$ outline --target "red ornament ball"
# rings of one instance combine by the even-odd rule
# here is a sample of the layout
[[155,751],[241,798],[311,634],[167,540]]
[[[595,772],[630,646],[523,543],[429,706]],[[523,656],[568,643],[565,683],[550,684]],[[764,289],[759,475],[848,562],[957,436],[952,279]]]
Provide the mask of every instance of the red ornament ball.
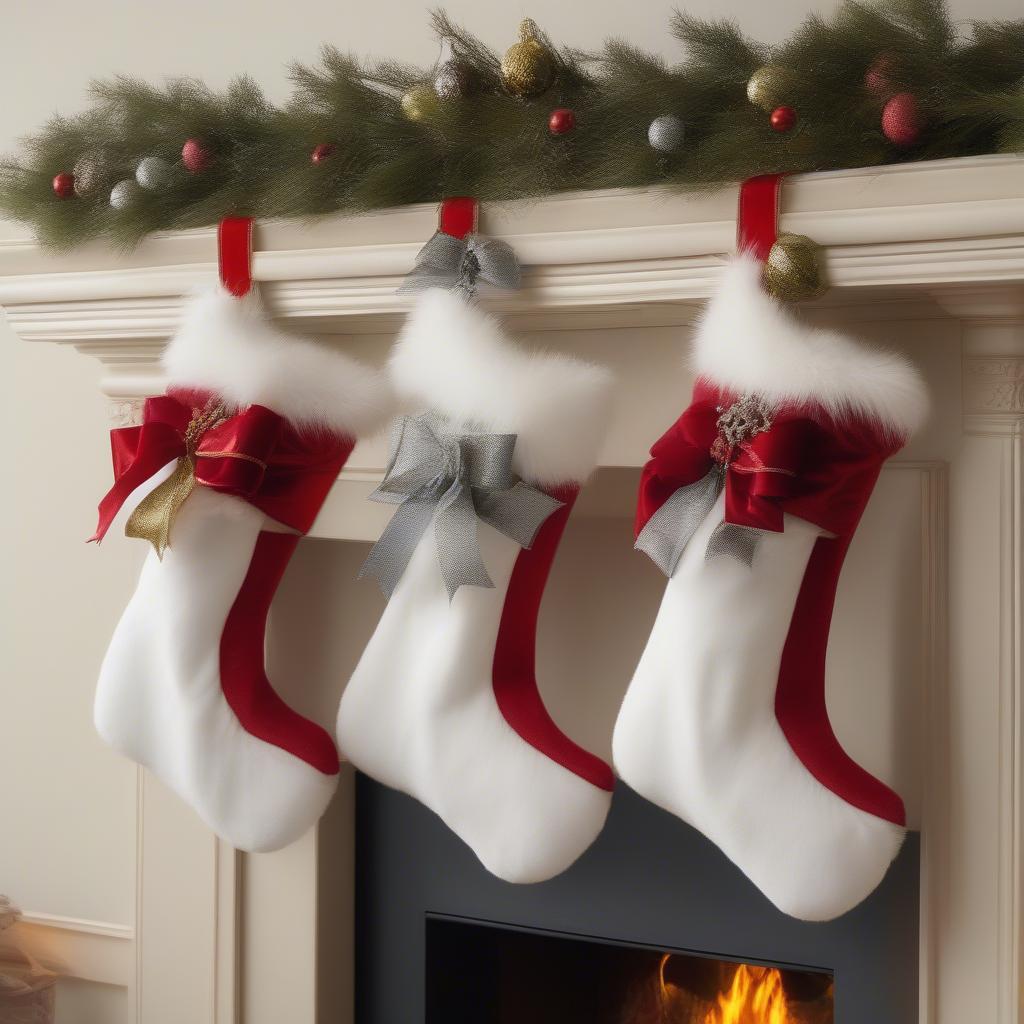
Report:
[[925,124],[925,119],[917,99],[913,94],[904,92],[893,96],[885,105],[882,112],[881,125],[883,133],[888,141],[899,147],[910,147],[918,142]]
[[205,170],[210,164],[212,157],[208,148],[198,139],[190,138],[183,144],[181,155],[183,164],[190,173],[197,174]]
[[552,135],[563,135],[570,132],[574,129],[576,122],[574,111],[568,108],[557,108],[551,114],[549,118],[548,125],[549,130]]
[[335,151],[335,146],[331,143],[320,143],[312,151],[310,157],[311,162],[315,164],[320,164],[326,161]]
[[75,195],[75,190],[74,186],[75,182],[74,175],[68,172],[63,172],[56,174],[52,181],[52,188],[55,195],[60,198],[69,198]]
[[789,131],[796,125],[797,119],[797,114],[794,108],[787,106],[781,106],[774,109],[770,115],[770,124],[772,129],[779,133],[784,133]]

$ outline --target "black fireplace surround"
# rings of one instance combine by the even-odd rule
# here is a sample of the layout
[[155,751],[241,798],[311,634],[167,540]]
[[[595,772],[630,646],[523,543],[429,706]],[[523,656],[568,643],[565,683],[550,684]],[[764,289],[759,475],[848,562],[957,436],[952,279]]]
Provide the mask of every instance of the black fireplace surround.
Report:
[[[574,959],[593,958],[594,978],[612,977],[610,949],[634,960],[672,951],[739,962],[803,969],[834,978],[834,1013],[837,1024],[911,1024],[918,1019],[919,841],[912,833],[880,888],[858,908],[834,922],[815,924],[796,921],[778,912],[714,846],[691,828],[618,785],[607,825],[595,844],[565,874],[542,884],[515,886],[488,875],[468,848],[427,808],[360,775],[357,784],[356,936],[356,1024],[503,1024],[507,1019],[488,984],[488,964],[503,935],[536,936],[552,953],[569,944],[555,941],[578,937]],[[595,1019],[593,990],[579,1002],[579,1012],[556,1014],[561,1024],[631,1024],[604,1008]],[[522,1024],[548,1024],[540,1016]]]

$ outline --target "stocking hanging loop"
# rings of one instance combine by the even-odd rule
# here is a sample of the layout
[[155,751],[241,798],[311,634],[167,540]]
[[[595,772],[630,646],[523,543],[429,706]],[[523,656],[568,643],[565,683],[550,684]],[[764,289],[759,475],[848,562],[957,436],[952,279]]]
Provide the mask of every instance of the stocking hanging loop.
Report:
[[249,217],[230,217],[222,219],[218,226],[218,260],[220,280],[225,289],[237,298],[247,294],[252,286],[251,264],[253,219]]
[[475,198],[466,196],[448,197],[441,202],[439,213],[439,230],[450,236],[461,240],[471,233],[476,232],[478,226],[479,212],[479,203]]
[[503,289],[518,289],[521,284],[521,271],[514,252],[505,241],[483,237],[477,232],[479,205],[476,199],[464,196],[447,198],[440,204],[438,229],[417,254],[414,267],[399,288],[400,292],[413,292],[436,288],[458,291],[468,298],[473,298],[480,283]]
[[740,252],[749,251],[761,262],[765,262],[778,236],[779,205],[781,184],[784,174],[759,175],[748,179],[740,185],[737,220],[737,245]]

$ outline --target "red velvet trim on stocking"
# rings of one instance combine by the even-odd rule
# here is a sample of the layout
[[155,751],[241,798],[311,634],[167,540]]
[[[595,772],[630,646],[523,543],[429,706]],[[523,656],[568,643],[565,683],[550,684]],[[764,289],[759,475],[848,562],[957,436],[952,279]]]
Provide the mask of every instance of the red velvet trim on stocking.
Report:
[[219,276],[224,288],[237,297],[242,297],[250,291],[252,284],[251,270],[252,236],[253,219],[245,217],[224,218],[218,225]]
[[901,826],[906,822],[904,804],[897,794],[850,758],[836,738],[827,711],[825,688],[826,653],[837,585],[850,537],[818,538],[810,557],[796,602],[781,660],[775,703],[776,717],[793,751],[807,769],[820,783],[854,807]]
[[536,683],[535,666],[536,631],[540,604],[553,560],[579,489],[572,487],[550,492],[563,503],[542,525],[531,548],[520,551],[513,569],[499,627],[493,665],[493,689],[498,707],[506,721],[527,743],[558,764],[600,789],[613,791],[614,775],[608,764],[576,744],[560,730],[546,709]]
[[270,605],[285,570],[300,538],[298,534],[264,531],[259,534],[247,574],[229,614],[221,637],[220,652],[221,686],[228,705],[248,733],[299,758],[325,774],[332,775],[339,772],[339,760],[334,740],[322,727],[300,715],[287,705],[270,684],[265,671],[265,629]]

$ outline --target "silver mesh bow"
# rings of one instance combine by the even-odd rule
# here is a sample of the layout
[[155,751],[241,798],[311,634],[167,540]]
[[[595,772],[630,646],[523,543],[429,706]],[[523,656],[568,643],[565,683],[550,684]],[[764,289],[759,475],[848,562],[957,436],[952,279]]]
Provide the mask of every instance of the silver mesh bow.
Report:
[[[714,506],[724,486],[725,467],[717,464],[702,478],[675,491],[648,521],[637,537],[634,548],[647,554],[667,577],[671,577],[674,573],[684,549]],[[734,557],[750,568],[764,530],[732,524],[723,521],[716,527],[708,541],[705,553],[705,561],[720,555]]]
[[390,461],[383,481],[369,499],[399,506],[362,567],[359,577],[373,577],[390,598],[426,529],[434,522],[435,542],[442,575],[450,600],[461,585],[493,587],[480,553],[477,532],[478,517],[525,548],[530,548],[540,526],[563,503],[523,482],[512,472],[511,463],[516,440],[515,434],[455,433],[435,414],[399,419],[394,430]]
[[[711,511],[723,489],[734,449],[748,440],[770,429],[772,425],[772,411],[765,401],[753,395],[742,395],[728,407],[719,406],[716,424],[718,434],[710,449],[716,463],[702,479],[677,489],[648,521],[636,539],[635,548],[647,554],[668,578],[673,575],[683,551],[700,525]],[[734,557],[750,568],[764,531],[723,521],[713,531],[705,551],[705,561],[720,555]]]
[[521,282],[520,268],[514,252],[507,243],[471,232],[462,240],[439,230],[430,238],[417,255],[414,268],[399,288],[400,292],[416,291],[437,287],[462,291],[471,297],[475,292],[479,280],[503,289],[519,289]]

